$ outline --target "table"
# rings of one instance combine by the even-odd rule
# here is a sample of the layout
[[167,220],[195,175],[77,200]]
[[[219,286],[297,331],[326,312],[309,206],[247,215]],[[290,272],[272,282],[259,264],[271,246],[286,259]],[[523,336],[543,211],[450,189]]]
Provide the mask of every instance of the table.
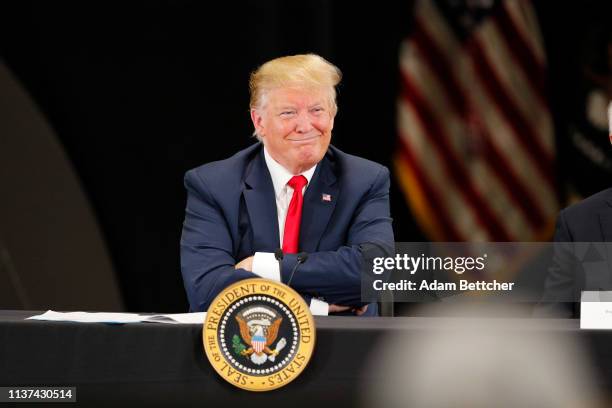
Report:
[[[77,403],[89,406],[131,405],[162,406],[239,406],[327,406],[348,407],[357,406],[365,382],[376,382],[365,366],[367,358],[388,334],[399,333],[410,335],[443,328],[445,319],[420,317],[368,318],[342,317],[316,317],[317,341],[315,353],[309,365],[299,378],[281,389],[265,393],[250,393],[229,385],[215,373],[203,353],[201,342],[201,325],[176,325],[157,323],[142,323],[119,325],[60,322],[27,321],[22,319],[40,313],[33,311],[0,311],[0,386],[77,386]],[[577,320],[549,319],[539,320],[531,319],[531,327],[561,335],[578,336],[586,342],[598,372],[598,383],[610,396],[612,388],[612,331],[581,331]]]

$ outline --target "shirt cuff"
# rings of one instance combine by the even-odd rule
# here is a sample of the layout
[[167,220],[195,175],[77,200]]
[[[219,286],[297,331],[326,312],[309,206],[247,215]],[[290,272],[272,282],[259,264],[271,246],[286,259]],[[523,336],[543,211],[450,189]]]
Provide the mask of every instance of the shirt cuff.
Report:
[[279,282],[281,282],[281,277],[280,273],[279,264],[273,253],[261,252],[256,252],[253,259],[252,268],[252,272],[259,276],[263,278],[268,279]]
[[310,304],[310,310],[313,315],[322,316],[327,316],[329,312],[329,304],[325,302],[315,298],[312,298]]

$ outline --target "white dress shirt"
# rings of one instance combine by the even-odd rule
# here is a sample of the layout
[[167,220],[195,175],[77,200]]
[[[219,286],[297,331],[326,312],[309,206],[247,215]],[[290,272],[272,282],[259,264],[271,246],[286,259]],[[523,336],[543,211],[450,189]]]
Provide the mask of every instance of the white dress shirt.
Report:
[[[275,195],[276,202],[279,232],[279,241],[282,248],[285,222],[288,209],[293,193],[293,188],[286,184],[294,175],[271,157],[264,146],[264,155],[266,164],[272,179]],[[254,256],[252,267],[254,273],[264,278],[281,282],[281,277],[278,262],[273,253],[261,252],[256,252]],[[315,315],[328,315],[328,304],[320,300],[313,298],[310,304],[311,312]],[[306,191],[316,168],[316,165],[300,174],[304,176],[308,182],[302,191],[303,195]]]

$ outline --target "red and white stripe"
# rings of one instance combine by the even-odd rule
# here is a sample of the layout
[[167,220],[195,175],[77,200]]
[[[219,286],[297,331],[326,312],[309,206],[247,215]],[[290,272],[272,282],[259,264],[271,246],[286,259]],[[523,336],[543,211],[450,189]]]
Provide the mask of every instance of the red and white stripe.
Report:
[[265,347],[265,341],[258,341],[254,340],[256,341],[252,341],[252,345],[254,350],[257,354],[261,354]]
[[432,1],[420,0],[416,3],[414,32],[402,45],[400,52],[400,68],[402,80],[402,94],[398,104],[399,151],[397,158],[400,171],[410,173],[410,177],[400,177],[415,212],[432,239],[443,241],[515,241],[541,239],[548,230],[558,210],[553,168],[555,152],[551,115],[547,105],[545,89],[545,61],[536,21],[530,4],[523,0],[508,0],[476,28],[466,43],[459,43]]

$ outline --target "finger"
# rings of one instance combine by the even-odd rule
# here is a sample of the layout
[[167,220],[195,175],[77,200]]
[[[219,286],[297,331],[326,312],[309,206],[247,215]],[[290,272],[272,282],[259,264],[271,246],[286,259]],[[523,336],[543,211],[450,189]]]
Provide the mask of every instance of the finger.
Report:
[[363,315],[367,310],[368,306],[369,305],[366,305],[360,308],[356,309],[356,315],[359,316]]

